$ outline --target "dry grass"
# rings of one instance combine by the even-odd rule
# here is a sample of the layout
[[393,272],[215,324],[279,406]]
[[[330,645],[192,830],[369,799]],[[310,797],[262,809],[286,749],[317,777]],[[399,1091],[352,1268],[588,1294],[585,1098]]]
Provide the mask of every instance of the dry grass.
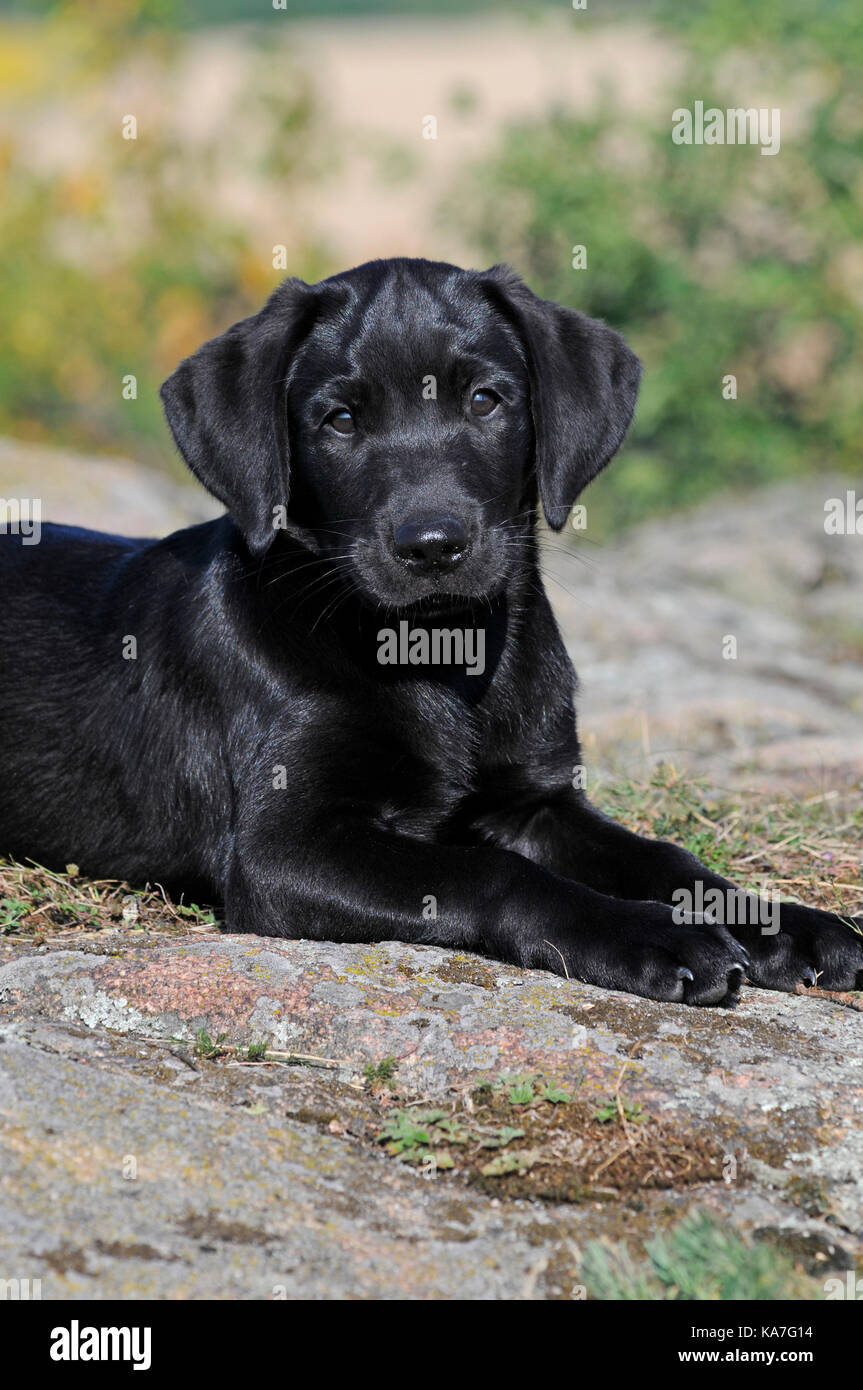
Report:
[[680,842],[713,869],[752,891],[776,890],[783,896],[847,915],[863,907],[863,800],[859,792],[828,791],[800,799],[780,795],[772,802],[760,794],[735,793],[721,798],[709,796],[700,782],[679,773],[672,764],[662,764],[646,785],[623,780],[594,786],[591,796],[604,811],[641,833]]
[[133,891],[125,881],[84,879],[74,864],[67,865],[64,871],[56,872],[34,863],[22,864],[0,859],[0,936],[26,938],[29,944],[38,944],[50,936],[54,942],[107,930],[120,932],[153,931],[181,933],[210,931],[217,927],[216,918],[209,908],[174,901],[158,886],[149,885]]

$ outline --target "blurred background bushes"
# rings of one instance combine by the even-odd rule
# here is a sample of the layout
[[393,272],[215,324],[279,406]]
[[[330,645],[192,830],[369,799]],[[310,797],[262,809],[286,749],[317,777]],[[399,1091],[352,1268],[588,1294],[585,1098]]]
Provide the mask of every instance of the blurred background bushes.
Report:
[[[513,262],[538,292],[606,319],[628,337],[648,368],[629,447],[589,496],[605,522],[619,523],[700,499],[717,488],[764,483],[788,475],[835,469],[860,473],[863,424],[863,10],[857,0],[832,0],[815,8],[805,0],[702,0],[700,4],[661,0],[650,16],[686,45],[685,67],[659,120],[633,122],[608,103],[587,121],[560,114],[506,132],[494,157],[474,166],[449,208],[487,259]],[[670,138],[670,111],[700,101],[724,109],[745,104],[746,78],[759,73],[783,91],[781,151],[764,157],[751,147],[674,145]],[[737,401],[723,400],[722,379],[726,373],[737,376]],[[587,270],[572,270],[572,246],[587,245]]]
[[[173,7],[150,0],[96,0],[47,7],[41,23],[7,25],[0,48],[0,84],[6,93],[0,139],[0,432],[105,452],[127,453],[164,466],[171,457],[156,391],[181,356],[259,305],[280,278],[244,195],[247,178],[289,189],[312,148],[313,103],[306,77],[283,61],[275,71],[264,34],[246,33],[243,40],[243,80],[203,125],[193,119],[177,35],[169,25]],[[290,245],[291,271],[316,279],[326,268],[309,245]],[[137,404],[132,411],[122,396],[122,379],[129,373],[137,377]],[[137,112],[137,140],[123,139],[123,118]]]
[[[625,453],[589,495],[600,530],[702,498],[712,491],[832,468],[859,475],[863,414],[860,343],[863,310],[863,18],[859,0],[659,0],[648,8],[620,0],[569,21],[597,26],[651,21],[683,55],[660,112],[633,117],[608,97],[586,116],[551,108],[543,118],[500,129],[491,147],[462,171],[440,210],[439,228],[456,228],[475,264],[509,259],[538,292],[605,318],[629,338],[648,368],[635,427]],[[266,25],[236,29],[241,79],[226,83],[214,116],[204,122],[190,106],[183,25],[251,18],[258,6],[227,1],[178,7],[165,0],[9,5],[0,16],[0,81],[5,92],[0,123],[0,433],[121,453],[173,467],[155,390],[181,356],[259,304],[282,276],[271,261],[272,228],[284,226],[289,270],[311,280],[344,267],[315,233],[313,191],[318,173],[337,157],[311,74],[273,50]],[[741,94],[755,89],[782,92],[782,146],[775,158],[748,147],[685,148],[670,141],[671,111],[699,100],[721,107],[757,104]],[[309,0],[295,13],[330,18],[388,14],[392,5]],[[143,92],[147,139],[120,138],[130,91]],[[126,373],[138,376],[138,405],[130,412],[120,393]],[[422,178],[422,166],[405,147],[401,178]],[[572,269],[571,248],[587,245],[587,270]],[[738,400],[723,400],[722,377],[737,376]],[[464,5],[435,9],[438,23]]]

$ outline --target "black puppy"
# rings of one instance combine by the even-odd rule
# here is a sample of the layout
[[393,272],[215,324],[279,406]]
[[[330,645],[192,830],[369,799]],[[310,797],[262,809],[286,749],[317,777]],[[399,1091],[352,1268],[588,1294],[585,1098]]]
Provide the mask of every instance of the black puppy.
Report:
[[[261,310],[185,360],[161,389],[167,417],[183,457],[229,515],[154,542],[46,526],[38,546],[5,535],[0,550],[2,652],[0,852],[134,882],[155,881],[223,902],[229,930],[351,941],[394,939],[461,947],[654,998],[704,1004],[734,1002],[745,973],[754,984],[791,991],[800,981],[852,989],[863,971],[861,931],[836,916],[789,904],[767,929],[760,914],[727,930],[722,906],[699,920],[700,897],[759,907],[679,847],[642,838],[601,816],[578,789],[580,758],[573,707],[574,675],[538,575],[535,529],[538,496],[551,528],[562,528],[574,500],[617,450],[633,415],[639,362],[615,331],[537,297],[505,266],[479,274],[424,260],[374,262],[313,286],[289,279]],[[679,895],[695,904],[696,916],[681,920]]]

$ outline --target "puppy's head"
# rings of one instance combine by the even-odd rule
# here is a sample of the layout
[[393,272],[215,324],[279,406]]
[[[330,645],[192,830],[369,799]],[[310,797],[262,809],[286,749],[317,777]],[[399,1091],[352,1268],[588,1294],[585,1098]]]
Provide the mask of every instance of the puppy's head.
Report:
[[182,363],[161,389],[166,415],[181,453],[200,480],[230,510],[253,555],[264,554],[287,516],[290,530],[318,551],[328,554],[363,596],[388,606],[445,606],[498,593],[518,563],[539,492],[549,526],[559,531],[579,493],[618,449],[633,413],[640,371],[637,359],[613,329],[535,295],[504,265],[481,273],[416,259],[373,262],[312,286],[291,279],[282,285],[258,314],[241,322]]

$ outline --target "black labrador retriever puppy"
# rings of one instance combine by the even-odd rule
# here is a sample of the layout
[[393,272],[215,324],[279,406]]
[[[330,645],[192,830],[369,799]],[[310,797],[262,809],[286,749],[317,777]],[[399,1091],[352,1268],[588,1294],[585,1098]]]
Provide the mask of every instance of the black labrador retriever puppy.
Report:
[[601,815],[579,789],[581,761],[573,706],[575,677],[539,577],[535,524],[539,499],[551,528],[561,530],[575,499],[617,451],[633,414],[640,372],[638,359],[610,327],[535,296],[506,266],[479,273],[418,259],[373,262],[315,285],[288,279],[261,309],[183,361],[161,390],[169,425],[189,468],[228,509],[224,518],[156,540],[137,540],[47,525],[37,546],[6,534],[1,545],[0,852],[53,865],[74,861],[89,875],[160,883],[221,902],[229,930],[356,942],[392,939],[462,948],[660,1000],[731,1005],[743,981],[785,991],[803,982],[853,989],[863,970],[861,924],[789,903],[766,929],[759,905],[676,845],[642,838]]

